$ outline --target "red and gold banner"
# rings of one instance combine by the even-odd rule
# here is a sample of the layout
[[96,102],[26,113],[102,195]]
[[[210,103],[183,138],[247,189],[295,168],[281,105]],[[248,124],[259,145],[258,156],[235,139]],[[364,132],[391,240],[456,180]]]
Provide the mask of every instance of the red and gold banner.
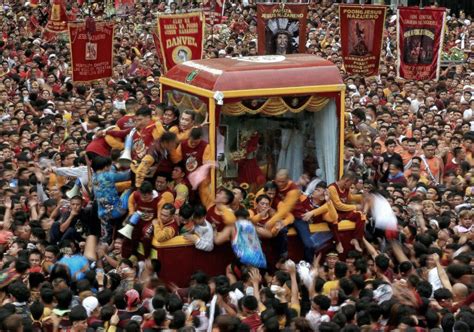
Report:
[[344,68],[349,75],[357,74],[365,77],[378,75],[381,50],[383,43],[383,33],[385,21],[386,10],[386,6],[354,5],[346,5],[340,4],[339,9],[342,53]]
[[85,22],[79,23],[69,23],[69,32],[71,48],[72,72],[72,80],[75,82],[84,82],[111,77],[113,65],[113,52],[114,22],[95,22],[95,29],[88,29]]
[[258,53],[261,55],[276,54],[281,55],[306,52],[306,30],[308,6],[297,4],[281,4],[257,4],[257,18],[258,40]]
[[430,80],[439,78],[441,54],[445,26],[446,12],[446,8],[433,8],[403,7],[398,9],[397,22],[397,39],[399,60],[397,68],[397,76],[411,80]]
[[205,15],[206,21],[206,23],[212,25],[216,24],[220,24],[222,21],[224,8],[225,4],[225,0],[203,0],[203,2],[202,7]]
[[203,54],[204,32],[204,14],[201,12],[193,12],[193,13],[159,16],[157,20],[157,34],[161,55],[163,59],[163,67],[165,72],[169,70],[177,64],[190,60],[201,59]]
[[57,33],[66,32],[68,28],[68,18],[65,5],[64,0],[53,0],[50,14],[49,19],[46,25],[45,29],[52,33]]

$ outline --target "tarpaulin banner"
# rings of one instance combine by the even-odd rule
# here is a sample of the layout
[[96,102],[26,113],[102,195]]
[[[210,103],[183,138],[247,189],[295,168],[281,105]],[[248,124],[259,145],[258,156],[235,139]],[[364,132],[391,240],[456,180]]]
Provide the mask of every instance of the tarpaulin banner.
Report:
[[95,31],[87,27],[85,22],[79,23],[69,23],[69,32],[71,49],[72,71],[72,80],[75,82],[84,82],[111,77],[113,65],[113,52],[114,22],[95,22]]
[[222,21],[224,8],[225,6],[225,0],[203,0],[202,5],[206,20],[206,23],[212,25],[216,24],[220,24]]
[[257,18],[258,40],[258,53],[261,55],[275,54],[282,55],[296,53],[306,53],[306,34],[307,14],[308,6],[297,4],[281,4],[257,4]]
[[68,18],[65,5],[64,0],[53,0],[50,14],[49,19],[46,25],[45,29],[52,33],[57,33],[66,32],[68,28]]
[[344,68],[349,75],[357,74],[364,76],[374,76],[378,74],[381,51],[386,11],[386,6],[354,5],[346,5],[340,4],[339,9],[342,53]]
[[159,16],[157,19],[158,40],[160,47],[161,54],[163,58],[163,66],[165,72],[169,70],[176,65],[185,61],[201,59],[203,54],[204,32],[204,14],[201,12],[193,12],[193,13]]
[[397,39],[399,59],[397,69],[397,76],[411,80],[430,80],[439,78],[441,54],[445,26],[446,14],[446,8],[433,8],[403,7],[398,9],[397,22]]

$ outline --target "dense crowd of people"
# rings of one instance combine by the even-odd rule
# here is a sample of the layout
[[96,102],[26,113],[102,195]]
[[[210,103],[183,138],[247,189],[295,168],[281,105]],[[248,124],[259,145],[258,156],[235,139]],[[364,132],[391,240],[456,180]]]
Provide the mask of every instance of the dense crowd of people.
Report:
[[[449,13],[444,46],[446,53],[457,46],[465,55],[465,59],[443,67],[439,81],[409,81],[396,78],[396,16],[388,11],[379,77],[347,76],[342,66],[337,4],[324,0],[310,3],[307,28],[307,52],[329,59],[339,67],[346,84],[346,123],[343,177],[331,185],[306,173],[294,183],[283,168],[249,199],[247,190],[237,182],[232,188],[219,188],[212,198],[208,176],[210,151],[203,134],[207,119],[199,124],[196,113],[159,102],[161,69],[150,32],[155,15],[199,9],[200,3],[139,1],[117,22],[114,44],[114,70],[112,78],[86,84],[71,82],[71,64],[67,38],[53,38],[43,31],[50,7],[42,3],[34,8],[24,1],[2,2],[0,53],[0,331],[8,331],[242,331],[473,331],[474,323],[472,198],[474,193],[474,21],[463,13]],[[236,257],[219,276],[195,271],[185,288],[160,279],[160,259],[155,256],[160,244],[180,235],[197,250],[210,251],[230,241]],[[208,28],[205,46],[205,58],[235,57],[256,55],[256,2],[226,2],[224,22]],[[370,192],[384,196],[397,218],[396,228],[383,231],[374,227],[374,212]],[[82,6],[68,0],[68,14],[80,20],[86,14],[111,15],[101,2],[88,2]],[[288,257],[288,230],[294,227],[305,253],[296,263]],[[309,227],[316,223],[328,224],[329,239],[314,238]],[[266,257],[258,238],[274,246],[277,258]],[[120,154],[132,143],[131,164],[124,167]],[[339,231],[338,222],[353,222],[352,231]],[[203,172],[194,179],[187,175]]]

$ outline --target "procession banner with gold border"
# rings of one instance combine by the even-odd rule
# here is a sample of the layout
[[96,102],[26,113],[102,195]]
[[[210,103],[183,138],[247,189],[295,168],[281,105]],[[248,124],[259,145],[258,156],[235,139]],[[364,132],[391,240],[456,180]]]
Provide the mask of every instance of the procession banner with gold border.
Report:
[[185,61],[201,59],[203,54],[204,32],[204,22],[205,18],[203,12],[193,12],[193,13],[159,16],[157,20],[158,40],[163,60],[164,71],[166,72],[176,65]]
[[283,55],[297,53],[306,53],[306,30],[308,6],[300,4],[289,4],[281,3],[279,4],[257,4],[257,20],[258,42],[258,53],[261,55]]
[[53,0],[51,10],[48,21],[45,28],[48,32],[53,33],[57,33],[66,32],[68,28],[68,18],[65,5],[64,0]]
[[430,80],[439,79],[441,55],[446,17],[446,8],[425,8],[421,9],[417,7],[403,7],[398,9],[397,22],[397,45],[399,59],[397,69],[397,76],[411,80]]
[[222,22],[223,14],[225,6],[225,0],[203,0],[202,5],[203,11],[205,15],[206,23],[212,25],[216,24],[220,24]]
[[341,4],[339,7],[340,27],[341,35],[342,57],[345,70],[350,75],[356,74],[368,77],[377,75],[379,70],[380,55],[383,43],[383,35],[386,11],[386,6],[354,5],[345,5]]
[[85,22],[79,23],[69,23],[69,31],[71,52],[72,72],[72,80],[75,82],[84,82],[96,80],[104,78],[108,78],[112,76],[113,60],[113,52],[114,22],[95,22],[95,31],[90,31],[86,26]]

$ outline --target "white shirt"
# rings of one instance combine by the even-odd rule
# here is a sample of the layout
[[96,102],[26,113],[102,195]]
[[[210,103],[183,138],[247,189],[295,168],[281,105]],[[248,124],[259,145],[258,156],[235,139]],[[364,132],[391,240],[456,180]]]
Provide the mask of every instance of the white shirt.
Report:
[[319,332],[319,327],[322,322],[328,322],[330,321],[330,317],[326,314],[322,315],[318,312],[314,310],[310,310],[307,314],[305,318],[307,319],[311,328],[314,332]]
[[193,230],[195,235],[196,234],[199,238],[197,242],[195,243],[195,247],[200,250],[207,251],[212,251],[214,246],[214,237],[212,225],[206,220],[204,225],[195,225],[194,230]]

